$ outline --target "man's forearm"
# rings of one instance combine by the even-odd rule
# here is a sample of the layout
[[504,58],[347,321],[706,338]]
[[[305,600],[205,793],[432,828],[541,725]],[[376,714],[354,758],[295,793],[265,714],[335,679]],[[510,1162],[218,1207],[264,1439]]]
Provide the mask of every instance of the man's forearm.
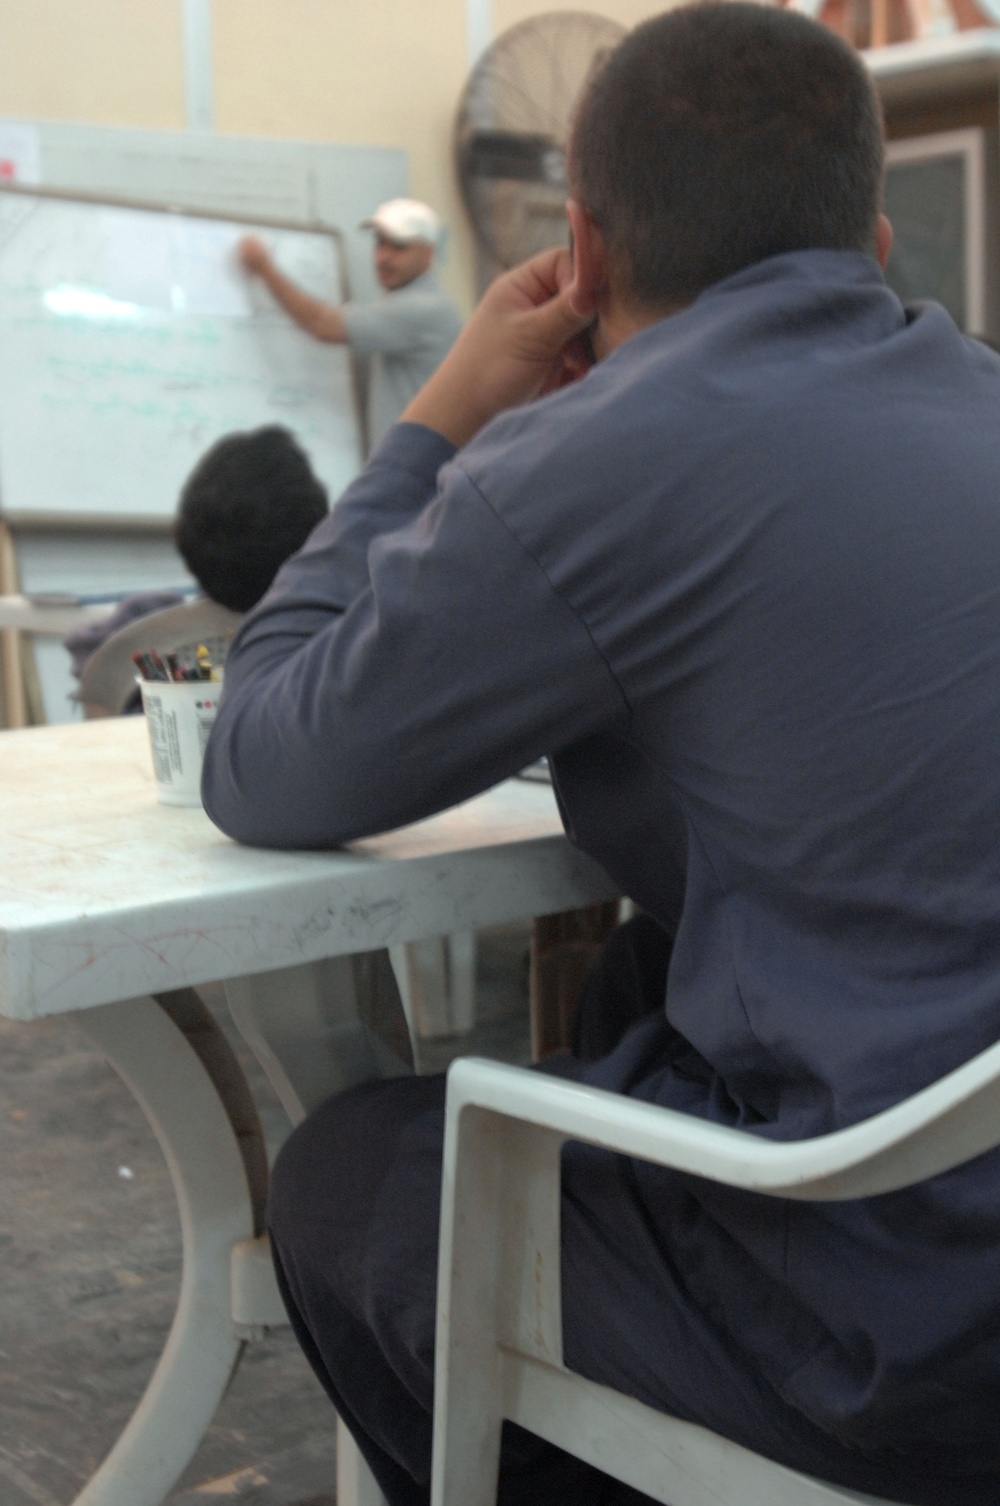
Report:
[[205,755],[202,798],[210,818],[236,840],[267,847],[329,847],[422,819],[503,779],[547,751],[589,735],[602,725],[628,725],[629,705],[589,631],[461,465],[452,463],[453,449],[430,429],[402,424],[393,428],[374,458],[300,552],[283,566],[269,592],[241,625],[228,657],[221,703]]
[[[205,761],[205,802],[213,820],[236,839],[264,846],[330,846],[358,832],[347,829],[355,814],[341,800],[343,777],[338,777],[338,759],[345,754],[350,765],[352,740],[361,730],[346,718],[312,756],[298,694],[287,687],[286,676],[313,640],[325,640],[332,657],[328,659],[322,642],[315,642],[323,669],[307,676],[309,695],[337,694],[336,635],[347,610],[371,589],[370,550],[380,537],[408,527],[433,495],[438,470],[455,452],[436,433],[398,425],[299,552],[284,564],[267,593],[240,625],[227,658],[225,700]],[[283,730],[277,740],[260,729],[274,713]],[[371,748],[359,762],[371,763]]]
[[303,330],[318,340],[336,343],[346,342],[348,337],[345,322],[339,309],[308,293],[286,276],[272,263],[267,263],[258,273],[278,303]]

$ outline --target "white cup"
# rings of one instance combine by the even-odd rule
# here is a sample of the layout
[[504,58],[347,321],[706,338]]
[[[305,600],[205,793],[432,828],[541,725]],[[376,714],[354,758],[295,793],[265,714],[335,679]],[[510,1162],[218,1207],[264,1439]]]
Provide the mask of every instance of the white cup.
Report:
[[139,680],[150,741],[158,800],[168,805],[197,806],[201,804],[200,785],[203,754],[217,710],[221,681],[166,682]]

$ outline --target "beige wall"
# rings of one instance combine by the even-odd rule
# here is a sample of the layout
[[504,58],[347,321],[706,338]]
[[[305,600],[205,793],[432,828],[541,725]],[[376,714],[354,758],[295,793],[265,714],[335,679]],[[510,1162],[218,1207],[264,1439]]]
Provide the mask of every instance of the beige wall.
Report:
[[[452,120],[467,74],[466,0],[214,0],[214,90],[217,129],[242,134],[352,142],[403,148],[409,155],[411,192],[437,206],[452,228],[452,242],[442,278],[468,309],[473,295],[472,244],[454,182],[451,147]],[[180,0],[0,0],[0,114],[161,128],[184,127],[185,113]],[[491,0],[495,35],[530,15],[550,10],[586,8],[577,0]],[[594,9],[630,25],[663,7],[640,0],[604,0]]]
[[215,0],[216,121],[220,131],[329,140],[404,148],[409,155],[411,193],[437,207],[452,228],[451,246],[442,272],[444,281],[467,307],[471,300],[471,245],[454,185],[451,161],[451,123],[466,71],[465,0]]
[[592,11],[616,20],[630,29],[641,20],[669,8],[670,0],[619,0],[602,0],[599,4],[589,5],[583,0],[546,0],[536,4],[533,0],[493,0],[493,26],[496,35],[530,16],[544,12],[565,11]]
[[0,0],[0,113],[101,124],[125,124],[139,127],[182,128],[185,118],[180,7],[176,0]]

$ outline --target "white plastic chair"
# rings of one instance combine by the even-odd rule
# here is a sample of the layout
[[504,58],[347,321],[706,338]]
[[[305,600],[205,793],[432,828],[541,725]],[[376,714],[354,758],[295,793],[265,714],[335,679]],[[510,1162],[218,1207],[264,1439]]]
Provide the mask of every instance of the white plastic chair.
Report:
[[198,643],[205,643],[216,662],[222,662],[229,641],[242,617],[207,598],[196,598],[147,614],[128,623],[107,638],[85,664],[77,694],[88,718],[121,714],[134,692],[137,672],[131,657],[133,652],[155,648],[158,652],[187,651],[192,655]]
[[808,1141],[780,1144],[667,1109],[516,1068],[470,1057],[449,1068],[438,1296],[432,1506],[495,1506],[501,1420],[507,1418],[668,1506],[889,1506],[874,1497],[818,1481],[756,1455],[700,1427],[680,1421],[570,1372],[562,1364],[559,1237],[560,1148],[570,1138],[745,1189],[786,1198],[835,1201],[876,1195],[930,1178],[1000,1143],[1000,1043],[911,1099],[856,1126]]

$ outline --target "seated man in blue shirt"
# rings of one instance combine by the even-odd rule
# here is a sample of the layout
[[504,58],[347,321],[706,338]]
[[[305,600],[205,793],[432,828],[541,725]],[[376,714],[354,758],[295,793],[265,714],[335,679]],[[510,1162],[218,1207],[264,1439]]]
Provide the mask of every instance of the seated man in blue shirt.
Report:
[[[624,40],[589,86],[573,134],[570,168],[575,255],[546,253],[494,284],[454,348],[368,467],[239,631],[205,768],[207,810],[237,839],[262,845],[328,846],[422,817],[481,790],[547,752],[567,831],[673,939],[661,1006],[633,1023],[599,1060],[572,1066],[581,1080],[773,1138],[804,1138],[858,1122],[922,1088],[1000,1038],[1000,361],[932,304],[904,310],[881,276],[892,232],[880,212],[883,148],[879,109],[861,60],[827,30],[779,8],[733,3],[684,7],[645,23]],[[1000,1497],[1000,1155],[992,1153],[907,1191],[846,1204],[781,1203],[576,1146],[563,1158],[563,1330],[568,1366],[811,1474],[912,1506],[995,1506]],[[273,1244],[292,1319],[315,1368],[394,1506],[428,1502],[442,1083],[415,1079],[360,1088],[324,1105],[291,1139],[278,1166],[270,1216]],[[514,1431],[503,1447],[499,1499],[506,1506],[624,1502],[635,1495]]]

